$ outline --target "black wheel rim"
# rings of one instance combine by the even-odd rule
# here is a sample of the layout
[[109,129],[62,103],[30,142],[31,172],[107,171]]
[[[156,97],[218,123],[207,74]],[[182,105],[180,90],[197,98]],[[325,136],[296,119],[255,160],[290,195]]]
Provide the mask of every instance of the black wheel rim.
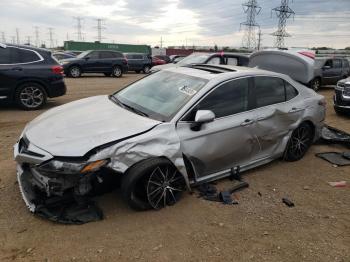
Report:
[[152,172],[147,182],[147,197],[150,205],[155,209],[159,209],[163,208],[167,206],[173,205],[177,202],[182,191],[184,191],[184,181],[183,177],[177,170],[177,169],[171,166],[157,166]]
[[303,156],[309,148],[311,140],[310,135],[310,130],[307,126],[302,126],[293,132],[290,143],[290,153],[294,155],[297,159]]
[[72,68],[71,68],[70,72],[73,78],[74,77],[79,77],[80,75],[80,69],[78,67],[74,67]]
[[119,76],[121,75],[121,69],[117,67],[114,69],[114,75],[118,77]]
[[23,89],[20,93],[20,100],[23,105],[28,108],[36,108],[42,105],[44,101],[44,95],[41,89],[35,86],[28,86],[24,88]]

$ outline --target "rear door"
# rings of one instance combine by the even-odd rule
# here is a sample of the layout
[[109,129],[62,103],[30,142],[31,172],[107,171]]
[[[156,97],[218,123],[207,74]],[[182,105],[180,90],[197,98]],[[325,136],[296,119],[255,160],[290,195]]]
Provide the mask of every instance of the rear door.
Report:
[[[250,111],[251,104],[250,93],[252,83],[251,78],[242,78],[240,79],[231,80],[220,85],[213,90],[199,102],[193,108],[177,125],[177,131],[180,138],[182,151],[191,162],[196,172],[196,181],[198,182],[206,180],[211,177],[215,177],[220,176],[219,172],[224,172],[234,167],[247,164],[253,155],[259,150],[258,141],[254,135],[253,125],[254,121]],[[214,121],[210,123],[203,124],[198,132],[191,130],[195,114],[197,110],[209,110],[213,111],[216,117]]]
[[99,68],[104,72],[111,72],[112,70],[112,66],[113,66],[115,61],[117,60],[117,56],[115,52],[107,51],[100,51],[100,55]]
[[42,60],[43,58],[35,52],[29,49],[13,47],[8,46],[5,48],[0,48],[0,99],[5,99],[12,96],[14,94],[15,88],[18,82],[25,77],[28,72],[33,64]]
[[137,67],[137,63],[136,59],[135,59],[133,54],[127,54],[126,57],[128,60],[128,64],[130,72],[131,71],[138,70]]
[[342,72],[342,63],[340,59],[328,59],[322,69],[323,79],[323,84],[335,84],[340,78],[340,76]]
[[305,109],[304,105],[294,99],[298,95],[298,91],[289,83],[278,77],[259,76],[254,78],[255,109],[253,114],[256,116],[254,126],[254,131],[259,141],[260,150],[258,154],[253,157],[258,160],[269,158],[284,151],[285,146],[288,139],[288,135],[291,130],[295,129],[298,122]]

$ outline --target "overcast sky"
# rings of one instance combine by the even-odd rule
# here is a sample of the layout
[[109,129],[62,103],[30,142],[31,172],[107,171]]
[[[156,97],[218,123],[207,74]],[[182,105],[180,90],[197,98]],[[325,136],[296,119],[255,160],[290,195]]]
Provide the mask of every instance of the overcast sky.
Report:
[[[162,36],[164,46],[173,45],[183,45],[210,46],[241,46],[243,31],[240,31],[240,23],[246,21],[246,16],[243,11],[242,4],[245,0],[164,0],[160,1],[148,0],[144,1],[116,0],[56,0],[52,1],[42,0],[0,0],[0,32],[4,32],[6,41],[10,42],[15,35],[18,27],[21,43],[30,36],[33,43],[35,38],[34,27],[38,25],[40,32],[40,40],[49,44],[48,27],[54,28],[54,39],[61,45],[63,41],[68,39],[77,40],[75,16],[84,17],[83,26],[84,37],[86,41],[93,41],[97,40],[96,18],[105,18],[104,42],[159,45]],[[289,5],[296,13],[295,19],[287,20],[287,30],[292,36],[286,40],[286,45],[300,47],[327,46],[338,48],[343,48],[350,45],[350,0],[295,0]],[[263,35],[263,46],[273,46],[274,39],[270,34],[276,30],[278,20],[271,10],[281,4],[279,0],[257,0],[262,9],[256,20],[260,25]]]

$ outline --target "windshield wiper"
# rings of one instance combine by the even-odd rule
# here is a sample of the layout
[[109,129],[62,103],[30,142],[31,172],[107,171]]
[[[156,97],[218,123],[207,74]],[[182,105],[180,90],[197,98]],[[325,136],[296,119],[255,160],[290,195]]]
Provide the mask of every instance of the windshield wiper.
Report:
[[137,114],[138,114],[142,116],[149,117],[149,115],[131,106],[124,103],[123,103],[114,96],[113,95],[109,95],[111,96],[109,97],[112,101],[116,103],[122,107],[130,110]]

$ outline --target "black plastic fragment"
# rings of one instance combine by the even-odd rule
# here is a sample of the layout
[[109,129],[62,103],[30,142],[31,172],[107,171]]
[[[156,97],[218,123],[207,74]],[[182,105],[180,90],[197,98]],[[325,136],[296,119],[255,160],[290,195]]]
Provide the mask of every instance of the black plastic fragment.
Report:
[[286,198],[282,198],[282,202],[288,206],[289,207],[294,207],[295,206],[293,202],[290,200]]
[[323,152],[325,153],[320,153],[316,154],[316,156],[322,159],[327,161],[332,164],[339,166],[346,166],[350,165],[350,152],[346,152],[342,153],[338,152]]
[[350,134],[346,133],[346,132],[327,125],[325,125],[322,130],[320,142],[322,143],[331,144],[340,144],[350,148]]

